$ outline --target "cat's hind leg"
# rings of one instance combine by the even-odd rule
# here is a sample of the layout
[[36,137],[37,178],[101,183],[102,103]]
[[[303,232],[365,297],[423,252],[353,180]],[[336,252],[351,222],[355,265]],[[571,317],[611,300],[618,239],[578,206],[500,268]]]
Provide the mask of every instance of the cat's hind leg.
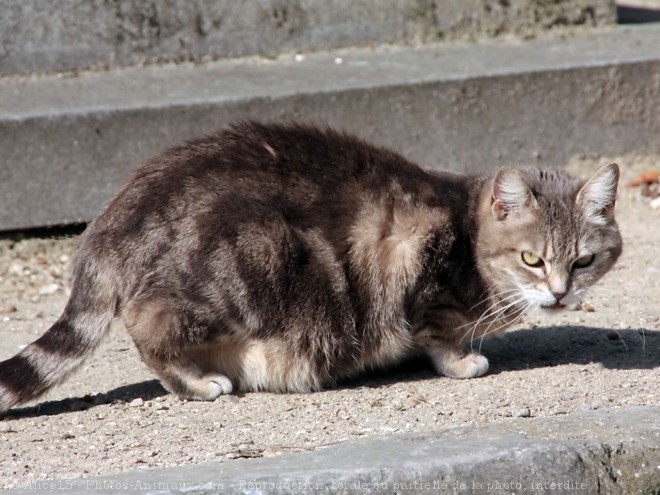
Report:
[[222,395],[231,393],[233,389],[233,384],[227,376],[217,373],[209,373],[203,374],[195,364],[184,359],[164,359],[153,356],[146,356],[142,353],[144,360],[151,369],[155,371],[164,387],[181,399],[207,401],[212,401]]
[[191,346],[189,333],[176,313],[164,301],[152,300],[132,304],[123,315],[124,322],[145,364],[155,372],[166,389],[182,399],[212,401],[221,395],[231,393],[233,389],[232,381],[223,374],[215,372],[205,372],[198,362],[191,358],[187,349]]

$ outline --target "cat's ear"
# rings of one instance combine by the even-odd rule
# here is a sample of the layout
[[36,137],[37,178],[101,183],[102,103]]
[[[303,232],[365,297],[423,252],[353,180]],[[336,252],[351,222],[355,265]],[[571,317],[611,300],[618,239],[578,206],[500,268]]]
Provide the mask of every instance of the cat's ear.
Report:
[[511,214],[535,207],[537,204],[531,189],[517,170],[509,167],[505,167],[498,170],[492,184],[491,207],[493,214],[497,220],[504,220]]
[[614,208],[619,178],[619,168],[616,163],[612,163],[601,168],[587,181],[578,193],[576,199],[576,203],[583,211],[586,217],[592,222],[602,224],[606,223],[614,218]]

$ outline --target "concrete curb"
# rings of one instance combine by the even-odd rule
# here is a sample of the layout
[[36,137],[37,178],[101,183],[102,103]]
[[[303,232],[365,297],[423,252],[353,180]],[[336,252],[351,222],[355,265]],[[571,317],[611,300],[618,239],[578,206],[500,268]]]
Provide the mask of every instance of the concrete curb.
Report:
[[508,422],[474,427],[462,427],[430,433],[403,434],[350,441],[314,451],[268,458],[230,461],[132,472],[102,477],[34,483],[8,492],[16,495],[41,490],[66,490],[67,493],[185,493],[226,494],[332,493],[340,494],[365,493],[569,493],[647,494],[660,493],[660,407],[636,407],[610,411],[586,411],[578,415],[562,417],[512,420]]
[[133,167],[152,154],[183,139],[206,134],[227,123],[241,119],[280,120],[291,119],[327,123],[398,150],[424,166],[475,170],[507,164],[561,165],[573,154],[592,153],[610,154],[659,152],[660,144],[660,26],[608,29],[566,39],[540,39],[528,42],[430,45],[418,48],[387,48],[313,54],[298,62],[287,56],[269,62],[260,59],[115,70],[103,73],[84,73],[74,77],[0,78],[0,231],[89,221],[116,190]]
[[545,2],[482,0],[290,0],[255,0],[247,2],[232,0],[152,0],[131,1],[83,0],[3,0],[0,4],[0,75],[37,72],[72,71],[93,68],[169,62],[198,61],[228,57],[259,55],[271,57],[284,52],[305,52],[384,43],[418,43],[468,37],[494,36],[512,32],[532,34],[557,27],[578,26],[594,27],[615,23],[615,9],[613,0],[572,0],[568,2]]

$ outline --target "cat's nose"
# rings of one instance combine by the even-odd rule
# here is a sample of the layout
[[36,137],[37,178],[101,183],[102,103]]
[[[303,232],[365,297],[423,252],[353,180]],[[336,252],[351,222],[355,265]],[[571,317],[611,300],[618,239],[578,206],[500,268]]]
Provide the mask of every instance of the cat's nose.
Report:
[[567,291],[558,292],[552,291],[552,295],[555,297],[557,302],[559,302],[566,296],[567,292]]

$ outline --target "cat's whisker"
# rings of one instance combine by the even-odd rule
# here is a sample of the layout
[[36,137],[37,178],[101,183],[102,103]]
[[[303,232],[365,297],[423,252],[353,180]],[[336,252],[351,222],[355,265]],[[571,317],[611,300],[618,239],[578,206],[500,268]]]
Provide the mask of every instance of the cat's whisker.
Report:
[[[470,344],[472,350],[475,337],[475,331],[484,319],[488,318],[492,318],[492,320],[488,326],[482,334],[483,335],[488,333],[492,325],[500,321],[499,319],[509,308],[514,307],[525,301],[524,297],[518,295],[519,297],[508,304],[499,308],[495,308],[496,310],[483,315],[477,321],[471,329]],[[503,324],[497,327],[498,330],[509,324],[506,320]],[[526,310],[528,306],[522,308],[522,312]],[[513,313],[515,314],[521,310],[517,310]],[[512,299],[510,297],[506,299]],[[465,336],[467,336],[467,331]]]
[[505,307],[504,307],[490,323],[486,329],[482,332],[481,337],[488,334],[493,333],[505,326],[510,326],[513,322],[517,321],[518,317],[526,312],[530,305],[525,303],[522,307],[514,309],[512,316],[513,320],[508,319],[502,322],[502,324],[491,330],[491,327],[495,324],[501,321],[498,317],[511,306],[515,306],[521,302],[525,302],[523,298],[519,299],[521,300],[516,301]]
[[499,303],[509,300],[517,295],[513,294],[496,302],[487,308],[477,320],[467,323],[456,328],[456,330],[469,326],[468,330],[463,334],[460,340],[461,342],[465,340],[468,334],[471,334],[470,340],[471,344],[474,339],[474,332],[483,321],[492,317],[495,319],[499,316],[501,312],[506,310],[510,305],[503,308],[499,307]]
[[[506,300],[501,298],[501,296],[508,295],[510,296],[519,293],[518,289],[510,289],[508,290],[503,290],[499,292],[490,293],[485,297],[481,300],[472,306],[467,310],[468,313],[475,309],[480,305],[489,301]],[[495,286],[489,285],[489,290],[495,290]]]
[[642,345],[642,351],[645,351],[646,349],[646,340],[645,329],[643,328],[639,329],[636,329],[636,331],[640,337],[640,338]]
[[623,336],[619,331],[615,329],[611,329],[611,331],[615,332],[618,337],[619,337],[618,340],[620,340],[623,345],[625,349],[625,352],[628,353],[629,351],[628,347]]
[[[489,317],[493,314],[499,311],[498,305],[511,299],[519,295],[517,290],[512,290],[508,291],[504,291],[499,294],[495,295],[498,296],[505,294],[510,294],[506,297],[500,298],[494,301],[491,305],[487,307],[477,320],[468,322],[455,328],[455,330],[459,330],[466,327],[470,327],[470,329],[463,335],[463,339],[471,329],[473,325],[482,323],[481,322],[485,319]],[[488,299],[493,299],[493,296]]]
[[[644,352],[646,349],[646,337],[644,328],[637,328],[633,329],[629,329],[634,331],[638,335],[642,347],[641,352]],[[620,340],[624,346],[627,353],[630,350],[625,342],[624,335],[619,330],[612,328],[609,331],[615,332],[618,337],[617,341]]]
[[481,351],[484,339],[490,334],[494,334],[503,328],[514,325],[522,318],[531,305],[527,304],[517,311],[517,313],[513,319],[509,322],[505,322],[500,325],[492,330],[484,332],[480,337],[479,351],[481,354]]

